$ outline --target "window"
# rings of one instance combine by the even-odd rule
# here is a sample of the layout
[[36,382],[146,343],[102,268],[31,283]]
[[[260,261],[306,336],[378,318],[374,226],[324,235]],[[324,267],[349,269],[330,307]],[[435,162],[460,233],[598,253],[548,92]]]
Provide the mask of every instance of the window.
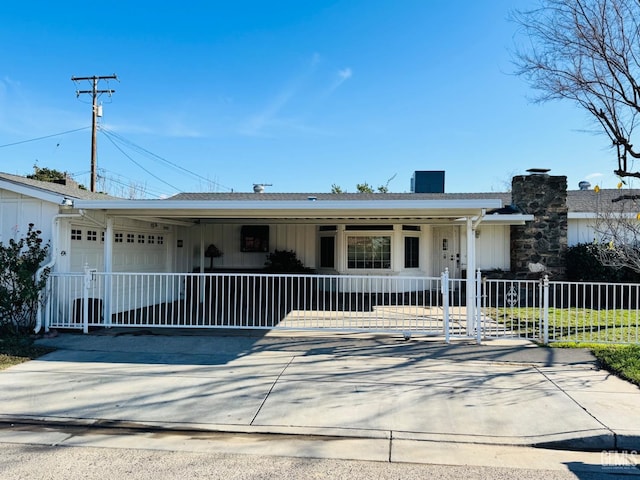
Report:
[[97,231],[87,231],[87,240],[90,241],[97,241]]
[[76,229],[72,229],[71,232],[71,240],[82,240],[82,230]]
[[145,242],[145,235],[143,234],[139,234],[137,238],[137,243],[140,244],[144,244]]
[[127,239],[127,243],[134,243],[134,238],[135,238],[134,234],[128,233],[126,239]]
[[123,233],[115,233],[115,243],[123,243]]
[[153,235],[149,235],[148,238],[148,244],[155,244],[155,236]]
[[241,231],[241,244],[240,248],[242,252],[269,252],[269,226],[261,226],[242,226]]
[[411,237],[407,236],[404,240],[404,268],[419,268],[419,237]]
[[335,238],[332,236],[320,237],[320,268],[334,268],[335,264]]
[[159,235],[157,238],[157,243],[158,245],[162,245],[164,242],[164,237]]
[[347,236],[347,267],[353,269],[391,269],[391,236]]
[[103,231],[101,231],[101,242],[104,243],[105,239],[105,232]]

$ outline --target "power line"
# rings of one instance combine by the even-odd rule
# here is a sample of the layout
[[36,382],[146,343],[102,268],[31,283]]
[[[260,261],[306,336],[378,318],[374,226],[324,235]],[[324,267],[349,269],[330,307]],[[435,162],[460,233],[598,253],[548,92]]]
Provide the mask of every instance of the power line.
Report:
[[106,138],[110,140],[113,145],[126,157],[133,163],[150,175],[154,178],[168,186],[177,192],[181,191],[176,187],[170,184],[154,174],[150,171],[144,167],[138,162],[137,162],[129,155],[110,137],[106,135]]
[[58,133],[44,136],[26,140],[10,143],[8,144],[0,145],[0,148],[8,147],[41,140],[54,137],[76,132],[84,130],[91,128],[90,126],[87,126],[76,129]]
[[183,172],[205,182],[216,185],[218,187],[231,191],[233,191],[233,189],[187,169],[148,150],[140,146],[103,126],[100,126],[99,129],[106,137],[113,137],[112,139],[127,145],[129,147],[153,160],[158,161]]

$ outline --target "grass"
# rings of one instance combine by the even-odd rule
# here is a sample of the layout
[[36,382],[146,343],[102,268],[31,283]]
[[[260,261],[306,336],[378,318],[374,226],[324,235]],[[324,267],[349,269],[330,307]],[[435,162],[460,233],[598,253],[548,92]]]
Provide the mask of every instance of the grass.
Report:
[[640,386],[640,345],[598,345],[590,348],[603,367],[620,377]]
[[[640,310],[601,310],[574,308],[565,309],[549,308],[549,338],[555,341],[570,341],[604,343],[640,343]],[[516,334],[526,334],[531,337],[539,337],[542,326],[540,308],[490,308],[486,310],[486,314]]]
[[3,334],[0,338],[0,370],[31,360],[50,352],[56,349],[33,344],[33,339],[27,336],[21,336],[10,334]]

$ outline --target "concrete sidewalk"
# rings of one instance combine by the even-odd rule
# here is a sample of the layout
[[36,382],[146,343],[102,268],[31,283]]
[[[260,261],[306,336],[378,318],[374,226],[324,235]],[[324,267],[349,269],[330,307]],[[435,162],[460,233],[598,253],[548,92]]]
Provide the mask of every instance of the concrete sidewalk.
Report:
[[579,450],[640,450],[640,389],[597,368],[593,357],[585,350],[540,348],[524,342],[459,343],[448,346],[437,340],[415,338],[408,341],[395,337],[364,335],[269,333],[236,334],[221,332],[217,334],[176,331],[117,332],[87,335],[65,334],[37,342],[59,348],[51,354],[0,372],[0,437],[3,442],[12,431],[6,426],[42,422],[64,428],[83,426],[131,429],[137,431],[164,430],[271,434],[381,441],[367,444],[385,458],[410,459],[433,442],[444,442],[520,446],[530,445]]

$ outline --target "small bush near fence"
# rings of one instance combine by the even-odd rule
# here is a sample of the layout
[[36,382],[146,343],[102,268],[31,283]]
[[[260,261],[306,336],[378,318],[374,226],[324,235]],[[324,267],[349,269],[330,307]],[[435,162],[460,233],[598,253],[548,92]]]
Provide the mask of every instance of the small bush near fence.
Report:
[[627,267],[620,268],[603,265],[598,258],[593,244],[578,244],[567,249],[566,256],[566,272],[568,281],[591,282],[603,282],[610,283],[625,282],[640,283],[640,274]]
[[35,319],[41,292],[45,285],[48,272],[44,272],[40,279],[36,279],[36,271],[48,256],[49,244],[45,244],[40,237],[41,232],[34,229],[34,224],[30,224],[25,237],[17,240],[10,239],[7,246],[0,241],[0,328],[4,329],[9,328],[17,333],[31,329],[35,324]]
[[280,250],[276,250],[273,252],[268,254],[265,264],[264,270],[269,273],[308,273],[312,271],[312,269],[305,267],[301,260],[298,259],[296,254],[294,251]]

